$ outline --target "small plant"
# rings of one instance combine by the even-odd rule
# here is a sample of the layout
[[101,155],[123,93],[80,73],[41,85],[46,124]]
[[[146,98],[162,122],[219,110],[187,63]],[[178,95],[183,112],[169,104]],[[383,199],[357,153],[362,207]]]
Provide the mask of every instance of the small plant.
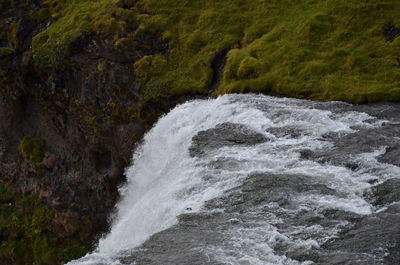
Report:
[[14,49],[7,47],[0,47],[0,58],[4,58],[9,56],[13,54],[14,54]]
[[28,161],[32,162],[35,169],[40,169],[41,167],[44,154],[43,150],[44,142],[42,139],[33,138],[29,137],[24,137],[21,142],[19,146],[19,149],[23,158],[24,159]]

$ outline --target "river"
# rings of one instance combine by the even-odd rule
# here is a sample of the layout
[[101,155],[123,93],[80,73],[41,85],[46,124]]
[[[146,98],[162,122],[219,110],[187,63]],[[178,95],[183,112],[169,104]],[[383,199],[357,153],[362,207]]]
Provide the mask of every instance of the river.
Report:
[[400,256],[400,105],[385,103],[358,106],[337,102],[318,102],[247,94],[243,95],[227,95],[214,99],[191,101],[178,106],[160,119],[145,136],[143,142],[133,155],[132,164],[126,171],[127,183],[120,189],[121,199],[112,218],[110,232],[101,238],[95,251],[68,265],[101,265],[134,264],[138,265],[213,264],[257,265],[266,264],[399,264]]

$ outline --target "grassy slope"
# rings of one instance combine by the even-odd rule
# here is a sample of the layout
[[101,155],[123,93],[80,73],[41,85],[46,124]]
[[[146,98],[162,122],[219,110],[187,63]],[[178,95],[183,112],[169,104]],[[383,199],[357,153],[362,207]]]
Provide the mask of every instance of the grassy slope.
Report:
[[114,0],[80,1],[49,1],[54,2],[64,2],[56,13],[59,18],[50,28],[36,36],[33,45],[33,56],[38,63],[51,65],[57,61],[57,56],[68,44],[72,40],[84,32],[97,32],[104,35],[111,30],[116,33],[123,31],[127,23],[127,16],[134,16],[134,21],[144,29],[161,32],[172,48],[167,56],[146,57],[136,63],[136,76],[146,86],[144,100],[157,101],[160,97],[188,93],[206,93],[212,77],[211,62],[213,57],[223,49],[230,49],[222,82],[215,94],[242,92],[271,92],[295,97],[326,100],[343,100],[358,103],[383,100],[400,101],[400,38],[388,43],[383,36],[382,27],[389,22],[400,25],[400,5],[398,1],[368,0],[326,0],[322,1],[304,0],[197,0],[177,0],[172,3],[168,0],[141,0],[124,16],[115,16],[123,9],[115,7],[118,1]]
[[99,0],[95,1],[85,0],[43,0],[48,7],[37,12],[33,17],[38,21],[44,20],[50,17],[55,20],[48,29],[38,34],[33,38],[32,47],[32,55],[37,64],[41,66],[54,66],[60,64],[62,59],[60,55],[67,49],[69,44],[75,39],[85,33],[95,32],[100,35],[115,34],[123,30],[124,22],[112,17],[116,9],[117,0]]

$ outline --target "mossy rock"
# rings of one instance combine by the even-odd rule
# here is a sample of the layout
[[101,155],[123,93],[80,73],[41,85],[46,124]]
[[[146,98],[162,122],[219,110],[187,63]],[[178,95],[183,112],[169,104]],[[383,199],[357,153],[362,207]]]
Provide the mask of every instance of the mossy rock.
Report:
[[258,70],[259,69],[261,64],[256,58],[252,57],[245,57],[240,63],[236,74],[238,78],[244,79],[249,78],[253,78],[259,75]]
[[156,78],[162,74],[163,74],[163,72],[167,70],[168,64],[166,59],[162,56],[145,56],[139,60],[134,64],[135,74],[135,80],[138,82],[142,83],[146,83],[151,78]]
[[24,137],[20,143],[19,148],[20,151],[23,158],[28,161],[32,162],[35,168],[37,169],[41,167],[41,165],[44,155],[43,146],[44,148],[44,140],[35,138],[28,137]]
[[[400,26],[400,5],[392,1],[351,0],[295,1],[256,0],[251,2],[244,0],[199,1],[179,0],[172,5],[168,0],[120,1],[116,0],[76,1],[47,0],[48,10],[41,13],[40,17],[50,16],[55,22],[48,28],[34,37],[32,45],[32,54],[36,65],[40,67],[57,67],[64,59],[65,51],[76,38],[90,32],[107,39],[112,39],[116,49],[129,49],[133,44],[132,40],[124,35],[129,28],[160,34],[170,47],[168,55],[144,57],[135,64],[135,75],[144,88],[142,102],[157,102],[157,99],[185,94],[208,94],[213,76],[211,64],[214,57],[222,51],[229,50],[223,77],[214,95],[247,91],[254,92],[265,91],[297,97],[327,100],[343,100],[351,102],[359,102],[358,98],[365,94],[371,101],[382,98],[366,94],[388,94],[385,99],[396,100],[399,86],[400,58],[399,37],[386,41],[382,28],[388,23]],[[138,49],[149,49],[138,45]]]
[[35,194],[23,194],[14,187],[12,182],[8,177],[1,176],[0,181],[0,230],[2,234],[2,240],[0,243],[0,260],[5,263],[18,265],[35,264],[51,265],[62,264],[79,257],[85,254],[88,250],[86,246],[76,238],[61,237],[57,237],[55,227],[53,222],[55,215],[55,209],[43,204]]
[[76,1],[47,0],[48,10],[38,13],[34,16],[37,20],[41,20],[49,16],[54,20],[50,27],[33,37],[32,44],[32,56],[37,67],[42,68],[57,68],[62,67],[61,63],[64,58],[65,53],[71,43],[85,33],[95,33],[101,36],[112,35],[117,34],[125,29],[125,25],[124,21],[116,20],[117,0],[104,0],[88,1],[90,0]]

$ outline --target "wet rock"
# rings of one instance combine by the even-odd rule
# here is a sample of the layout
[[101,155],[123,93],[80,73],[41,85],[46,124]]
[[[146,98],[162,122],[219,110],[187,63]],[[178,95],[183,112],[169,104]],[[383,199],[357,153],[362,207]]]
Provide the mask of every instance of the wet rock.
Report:
[[353,171],[357,171],[355,170],[359,169],[359,165],[357,163],[353,162],[347,162],[345,165],[345,167]]
[[332,137],[333,147],[329,149],[319,150],[312,152],[308,150],[300,150],[300,157],[303,159],[313,160],[320,163],[329,163],[346,167],[354,171],[358,170],[359,166],[354,160],[354,157],[362,153],[374,152],[386,145],[386,152],[378,157],[377,161],[396,165],[400,165],[400,142],[395,135],[400,135],[400,126],[395,124],[388,124],[378,128],[363,128],[356,131],[356,132],[344,135],[337,135]]
[[356,213],[342,210],[334,209],[327,209],[322,211],[323,216],[329,219],[334,220],[344,220],[352,222],[354,222],[358,221],[362,219],[362,216],[357,214]]
[[306,194],[319,194],[336,195],[335,191],[322,184],[318,184],[312,177],[303,175],[287,175],[265,174],[260,173],[250,176],[246,182],[241,186],[235,189],[241,192],[232,192],[227,196],[212,200],[206,203],[206,207],[209,209],[224,207],[227,212],[245,212],[259,205],[270,203],[276,203],[280,206],[288,209],[292,208],[295,198],[301,193]]
[[213,256],[207,253],[206,246],[218,242],[222,243],[225,236],[221,233],[216,231],[215,227],[219,225],[223,225],[226,220],[219,215],[206,215],[186,214],[180,216],[180,223],[174,226],[154,235],[148,240],[136,251],[123,253],[121,260],[122,264],[130,264],[153,265],[164,264],[168,265],[185,264],[194,264],[220,265],[225,264],[215,260]]
[[312,150],[308,149],[303,149],[305,150],[300,150],[299,155],[300,153],[300,158],[303,159],[307,160],[312,158],[313,154],[314,154]]
[[378,161],[380,162],[392,164],[398,166],[400,166],[400,143],[396,142],[386,147],[386,150],[384,154],[378,157]]
[[303,132],[301,129],[293,127],[287,126],[283,127],[278,127],[270,128],[266,131],[274,135],[279,138],[284,137],[297,138],[301,136]]
[[212,150],[227,146],[240,145],[253,145],[268,141],[268,140],[263,134],[256,132],[245,126],[240,124],[228,123],[222,123],[211,129],[199,132],[192,140],[193,141],[192,145],[189,150],[191,156],[201,156]]
[[[127,253],[123,253],[122,264],[131,264],[135,262],[139,264],[193,264],[227,264],[219,262],[210,246],[218,246],[222,249],[232,249],[227,255],[232,259],[238,260],[243,257],[241,252],[248,247],[245,243],[240,241],[240,233],[246,233],[247,229],[253,233],[261,233],[260,231],[266,231],[265,235],[260,237],[263,242],[269,241],[274,253],[300,261],[313,261],[317,264],[341,264],[339,260],[345,264],[376,264],[374,263],[356,263],[357,255],[341,257],[339,253],[335,256],[315,247],[303,246],[299,245],[295,247],[288,242],[285,238],[268,234],[268,222],[272,224],[278,218],[282,218],[283,222],[274,223],[279,232],[291,231],[297,227],[304,229],[310,227],[319,226],[323,230],[333,229],[344,220],[358,223],[362,218],[356,214],[339,210],[326,210],[321,212],[303,211],[294,211],[299,206],[294,206],[297,202],[296,195],[317,193],[322,194],[335,194],[335,192],[324,185],[318,184],[315,178],[302,175],[292,175],[254,174],[249,177],[244,184],[231,190],[221,197],[207,202],[205,208],[210,210],[217,209],[225,209],[220,212],[206,212],[188,213],[178,216],[178,223],[172,227],[158,233],[149,238],[141,247]],[[313,237],[304,233],[305,239]],[[250,248],[256,247],[250,243]],[[244,262],[251,262],[244,258]],[[289,211],[280,211],[285,208]],[[261,205],[264,210],[259,210]],[[258,232],[253,231],[258,228]],[[274,207],[274,203],[278,204]]]
[[389,179],[383,183],[376,186],[372,188],[373,199],[373,203],[378,206],[382,206],[391,203],[400,201],[400,179]]
[[240,168],[241,164],[239,163],[242,162],[234,159],[226,158],[218,158],[208,164],[209,166],[215,169],[235,169]]
[[[367,216],[362,219],[357,223],[343,232],[336,238],[329,241],[323,245],[323,249],[329,253],[321,255],[318,264],[389,264],[394,265],[398,262],[400,242],[400,213],[395,214],[383,212],[375,215]],[[396,263],[392,262],[397,259]]]

